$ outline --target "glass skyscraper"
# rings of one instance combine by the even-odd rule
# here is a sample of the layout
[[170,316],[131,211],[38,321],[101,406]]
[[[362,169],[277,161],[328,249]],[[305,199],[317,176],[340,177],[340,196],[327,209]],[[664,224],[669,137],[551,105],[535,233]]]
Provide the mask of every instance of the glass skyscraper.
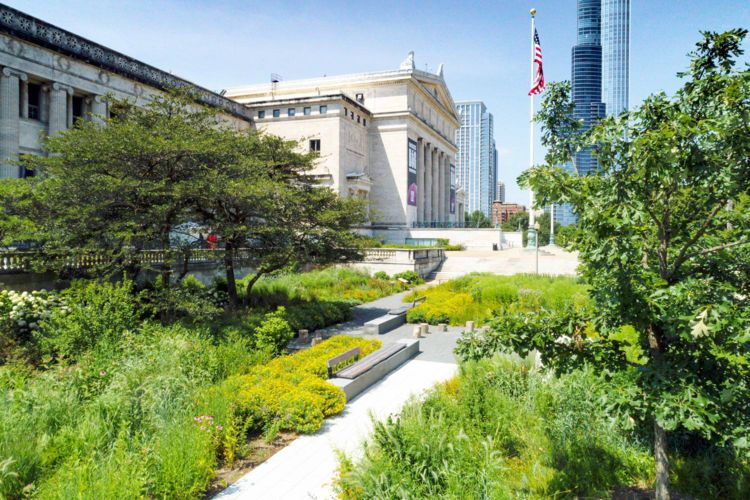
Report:
[[[572,90],[572,98],[575,104],[575,117],[582,121],[584,130],[590,128],[597,120],[606,115],[616,115],[628,109],[629,79],[630,5],[630,0],[577,0],[577,43],[572,50],[572,66],[571,70]],[[576,153],[576,165],[579,175],[595,173],[599,165],[591,147]],[[556,220],[565,225],[576,222],[576,216],[568,205],[556,206]],[[574,167],[570,164],[565,167],[572,171]]]
[[[582,121],[584,130],[590,128],[597,120],[606,114],[602,100],[602,57],[601,34],[601,0],[578,0],[577,31],[577,43],[572,50],[572,98],[575,103],[574,117]],[[592,152],[592,148],[585,148],[576,154],[576,165],[579,175],[585,175],[597,170],[597,161]]]
[[607,115],[617,115],[627,110],[629,102],[629,56],[630,34],[630,0],[602,0],[601,24],[602,66],[602,97],[605,104]]
[[485,105],[482,101],[460,101],[456,103],[461,121],[461,126],[456,132],[456,143],[459,150],[456,157],[456,168],[457,184],[463,188],[466,198],[466,208],[465,213],[469,214],[477,210],[482,211],[487,217],[491,217],[491,205],[496,195],[497,171],[497,154],[494,137],[494,119],[492,113],[488,112]]

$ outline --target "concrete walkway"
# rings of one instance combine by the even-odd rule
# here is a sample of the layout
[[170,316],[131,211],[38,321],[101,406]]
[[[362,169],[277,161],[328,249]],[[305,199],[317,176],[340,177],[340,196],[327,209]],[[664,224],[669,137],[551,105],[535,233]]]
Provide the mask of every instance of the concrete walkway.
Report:
[[[500,251],[482,250],[470,250],[446,252],[446,259],[434,274],[435,278],[439,282],[454,278],[473,272],[488,272],[501,275],[510,275],[522,273],[536,273],[536,251],[522,248],[513,248]],[[545,246],[539,249],[538,262],[539,273],[550,275],[575,275],[578,264],[578,256],[576,252],[568,252],[558,247]]]
[[275,499],[293,500],[298,499],[330,499],[337,498],[331,486],[338,467],[337,451],[342,451],[350,456],[358,456],[362,443],[372,431],[372,417],[381,420],[392,414],[398,413],[405,402],[412,396],[418,395],[437,383],[451,378],[457,371],[457,364],[421,360],[417,358],[408,362],[350,402],[341,414],[327,420],[319,432],[313,435],[300,437],[218,495],[217,499],[252,499],[256,500]]

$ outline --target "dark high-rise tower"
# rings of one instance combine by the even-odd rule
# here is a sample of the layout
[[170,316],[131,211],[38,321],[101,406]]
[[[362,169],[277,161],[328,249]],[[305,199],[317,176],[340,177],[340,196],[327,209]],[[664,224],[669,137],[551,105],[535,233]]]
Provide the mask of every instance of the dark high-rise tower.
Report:
[[[575,104],[575,116],[583,122],[584,129],[591,127],[597,120],[605,115],[605,107],[602,101],[602,57],[601,34],[601,0],[577,0],[577,43],[572,50],[572,97]],[[586,175],[596,170],[597,162],[591,148],[587,148],[576,154],[576,167],[580,175]]]

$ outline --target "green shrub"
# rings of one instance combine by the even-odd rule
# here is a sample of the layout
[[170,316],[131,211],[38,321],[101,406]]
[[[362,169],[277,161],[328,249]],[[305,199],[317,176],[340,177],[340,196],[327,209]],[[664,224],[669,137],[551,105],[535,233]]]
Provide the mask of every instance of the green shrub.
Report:
[[379,271],[373,274],[374,279],[375,278],[383,280],[389,280],[390,278],[388,274],[386,272],[382,271]]
[[276,311],[265,315],[263,320],[259,326],[254,331],[255,344],[258,349],[275,354],[279,354],[285,350],[288,343],[294,336],[293,332],[285,318],[285,307],[279,307]]
[[106,281],[77,281],[62,293],[62,300],[67,304],[57,309],[53,310],[49,318],[41,323],[41,328],[33,333],[41,349],[48,355],[70,359],[75,359],[88,350],[98,346],[104,349],[117,350],[121,344],[121,337],[131,331],[137,330],[140,320],[134,295],[132,282],[126,280],[113,284]]
[[[209,389],[204,399],[208,401],[224,400],[226,406],[234,410],[217,418],[223,427],[232,428],[232,423],[243,422],[242,429],[260,433],[268,431],[289,430],[308,434],[318,430],[325,416],[336,414],[344,408],[346,400],[342,390],[325,382],[327,375],[327,360],[356,346],[361,348],[364,356],[381,346],[379,341],[340,336],[327,340],[311,348],[289,356],[283,356],[252,368],[246,374],[230,377],[220,386]],[[230,434],[236,430],[228,430]],[[219,439],[226,440],[227,436]],[[231,434],[228,439],[233,440]]]

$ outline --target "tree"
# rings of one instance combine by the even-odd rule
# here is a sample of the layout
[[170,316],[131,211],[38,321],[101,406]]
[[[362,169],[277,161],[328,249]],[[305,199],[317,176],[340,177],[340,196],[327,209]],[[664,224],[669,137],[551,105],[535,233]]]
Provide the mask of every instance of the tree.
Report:
[[[549,135],[547,165],[532,168],[519,178],[520,184],[533,187],[539,205],[570,202],[580,217],[573,247],[579,251],[583,278],[589,283],[594,306],[591,311],[572,311],[536,322],[501,325],[495,335],[521,355],[538,348],[545,364],[560,371],[576,369],[588,362],[607,376],[629,375],[634,385],[619,402],[653,428],[657,499],[669,498],[669,460],[668,433],[678,430],[698,435],[717,446],[730,446],[736,453],[747,454],[750,449],[750,147],[750,69],[735,70],[746,30],[737,29],[722,33],[705,32],[692,55],[682,88],[671,98],[662,93],[651,96],[633,113],[605,119],[593,129],[586,143],[596,147],[601,173],[580,178],[554,166],[570,161],[580,135]],[[570,111],[567,87],[561,86],[561,95],[545,100],[539,118],[547,133]]]
[[262,276],[284,268],[304,264],[320,264],[340,262],[360,257],[360,240],[350,228],[365,221],[364,204],[354,199],[343,199],[326,187],[318,186],[307,174],[314,164],[315,155],[295,152],[296,143],[270,135],[252,134],[239,139],[238,150],[242,151],[238,162],[228,166],[204,185],[199,185],[195,196],[196,208],[205,224],[213,228],[225,245],[224,263],[231,307],[236,307],[238,299],[234,269],[235,251],[243,247],[250,247],[249,264],[253,269],[246,291],[248,301],[253,286]]
[[519,212],[514,214],[509,217],[508,221],[502,224],[502,229],[505,231],[525,231],[528,229],[529,221],[529,213],[524,211],[525,212]]
[[71,254],[104,256],[91,269],[97,275],[119,275],[124,271],[133,277],[152,265],[142,259],[142,250],[152,248],[163,249],[164,259],[160,269],[162,287],[169,289],[175,255],[172,237],[175,228],[190,218],[192,188],[198,179],[210,177],[228,162],[235,161],[234,152],[225,148],[225,134],[216,110],[195,104],[192,96],[181,90],[154,98],[141,106],[122,100],[110,99],[110,107],[117,112],[110,118],[100,117],[104,122],[78,120],[74,127],[55,137],[48,138],[44,144],[49,156],[29,156],[24,158],[25,165],[40,173],[31,181],[34,200],[29,216],[38,226],[37,238],[43,245],[46,266],[63,271]]
[[466,214],[465,217],[466,226],[473,228],[492,228],[491,220],[480,210],[476,210],[470,214]]

